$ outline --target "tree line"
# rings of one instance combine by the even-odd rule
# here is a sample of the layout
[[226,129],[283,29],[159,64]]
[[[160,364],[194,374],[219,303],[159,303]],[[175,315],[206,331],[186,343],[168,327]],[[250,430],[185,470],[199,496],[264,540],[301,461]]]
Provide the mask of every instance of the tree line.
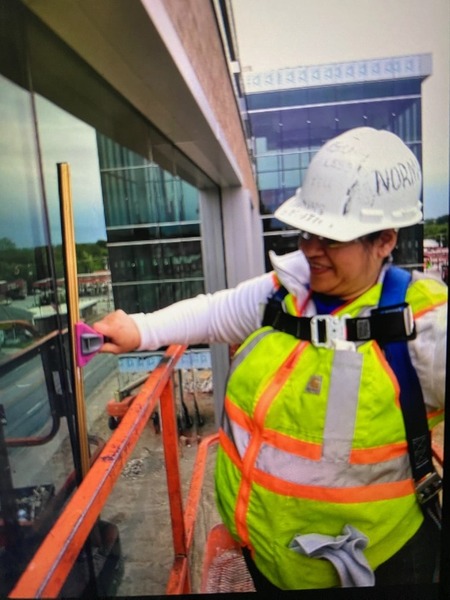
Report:
[[[46,246],[34,248],[19,248],[8,238],[0,238],[0,281],[12,281],[23,278],[27,283],[29,293],[35,281],[51,277],[52,273],[48,249]],[[78,274],[95,272],[107,268],[108,262],[108,252],[105,241],[101,240],[93,243],[76,244],[77,268]],[[64,277],[63,247],[59,245],[53,248],[53,256],[55,275],[56,279]]]
[[435,219],[429,219],[425,220],[424,225],[424,239],[433,239],[440,243],[443,247],[448,247],[448,215],[445,215]]

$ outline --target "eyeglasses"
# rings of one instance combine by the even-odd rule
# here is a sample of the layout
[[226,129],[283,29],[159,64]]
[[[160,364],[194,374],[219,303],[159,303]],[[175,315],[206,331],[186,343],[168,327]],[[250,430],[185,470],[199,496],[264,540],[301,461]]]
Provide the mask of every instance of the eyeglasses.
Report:
[[336,249],[350,245],[360,241],[362,239],[360,238],[348,241],[339,241],[309,233],[310,232],[304,231],[300,231],[299,234],[299,241],[298,239],[299,246],[304,245],[311,241],[318,241],[321,245],[327,249]]

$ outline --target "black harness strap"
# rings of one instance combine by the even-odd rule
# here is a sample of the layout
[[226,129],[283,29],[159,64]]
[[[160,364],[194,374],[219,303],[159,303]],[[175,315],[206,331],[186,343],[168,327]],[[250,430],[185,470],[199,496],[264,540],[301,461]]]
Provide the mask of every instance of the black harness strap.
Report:
[[[390,341],[382,344],[386,357],[398,380],[400,391],[400,401],[407,437],[410,461],[413,475],[415,481],[418,500],[425,512],[440,524],[441,512],[438,493],[442,487],[442,480],[435,470],[432,460],[431,434],[429,430],[426,408],[419,379],[411,360],[406,340]],[[384,310],[389,310],[389,305],[397,298],[404,298],[411,279],[411,274],[397,267],[391,267],[386,273],[379,305],[379,311],[382,316]]]

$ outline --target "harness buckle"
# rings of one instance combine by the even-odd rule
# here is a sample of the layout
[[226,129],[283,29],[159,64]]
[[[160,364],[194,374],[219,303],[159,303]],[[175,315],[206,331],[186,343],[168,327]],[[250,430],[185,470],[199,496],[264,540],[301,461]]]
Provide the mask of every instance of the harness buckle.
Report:
[[416,484],[416,494],[420,505],[424,505],[435,496],[439,493],[442,488],[442,479],[436,471],[433,471],[425,476],[425,477]]
[[[347,340],[346,319],[349,318],[345,316],[339,317],[331,315],[315,315],[310,319],[311,342],[317,347],[331,348],[336,340]],[[325,339],[320,341],[321,337]]]
[[411,307],[408,303],[404,308],[403,312],[403,316],[405,327],[406,334],[409,339],[414,333],[414,319],[413,312]]
[[[371,315],[377,320],[374,326],[376,333],[373,338],[387,342],[390,341],[398,341],[414,339],[416,334],[413,312],[411,307],[407,302],[395,305],[383,307],[371,310]],[[391,320],[387,323],[384,323],[380,320],[386,316]]]

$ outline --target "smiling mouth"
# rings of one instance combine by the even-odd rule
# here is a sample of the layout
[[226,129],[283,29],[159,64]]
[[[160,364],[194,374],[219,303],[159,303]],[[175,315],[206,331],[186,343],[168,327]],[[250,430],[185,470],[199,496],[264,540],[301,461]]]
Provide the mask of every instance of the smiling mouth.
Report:
[[315,263],[309,263],[311,273],[318,274],[323,273],[329,270],[330,267],[323,265]]

